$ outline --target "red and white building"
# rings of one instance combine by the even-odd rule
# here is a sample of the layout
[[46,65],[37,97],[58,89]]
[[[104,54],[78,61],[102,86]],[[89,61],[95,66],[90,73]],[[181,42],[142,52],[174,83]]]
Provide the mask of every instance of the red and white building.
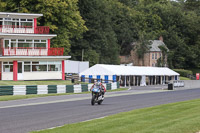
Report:
[[41,80],[60,79],[65,80],[65,69],[64,60],[71,58],[70,56],[63,56],[64,48],[50,48],[50,39],[58,35],[53,34],[49,34],[49,27],[45,26],[37,26],[37,18],[43,16],[42,14],[15,13],[0,12],[0,80],[15,80],[13,81],[22,80]]

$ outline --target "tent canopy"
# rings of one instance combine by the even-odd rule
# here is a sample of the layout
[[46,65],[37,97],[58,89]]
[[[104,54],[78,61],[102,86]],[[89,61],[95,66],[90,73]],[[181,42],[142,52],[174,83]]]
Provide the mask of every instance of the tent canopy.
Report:
[[80,75],[119,75],[117,76],[124,75],[132,75],[139,76],[143,75],[150,76],[174,76],[181,75],[176,72],[166,67],[149,67],[133,66],[129,66],[113,65],[97,64],[93,66],[80,73]]

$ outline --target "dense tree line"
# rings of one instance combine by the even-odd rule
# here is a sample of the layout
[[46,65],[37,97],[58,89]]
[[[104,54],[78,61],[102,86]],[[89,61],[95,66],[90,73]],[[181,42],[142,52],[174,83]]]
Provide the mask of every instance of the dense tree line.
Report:
[[[53,39],[52,43],[54,47],[65,47],[65,55],[72,55],[72,59],[81,60],[82,56],[82,52],[84,49],[84,60],[89,60],[92,66],[97,63],[119,64],[119,55],[127,55],[133,47],[131,44],[138,41],[142,42],[157,39],[162,35],[165,43],[169,49],[168,56],[168,65],[172,68],[193,68],[200,67],[200,0],[179,0],[175,1],[165,0],[4,0],[0,0],[0,11],[18,12],[41,13],[45,15],[37,21],[39,25],[43,25],[50,26],[51,30],[51,33],[58,34],[57,38]],[[146,51],[141,49],[140,55],[142,58],[142,53]],[[141,43],[141,48],[145,47],[143,42]]]

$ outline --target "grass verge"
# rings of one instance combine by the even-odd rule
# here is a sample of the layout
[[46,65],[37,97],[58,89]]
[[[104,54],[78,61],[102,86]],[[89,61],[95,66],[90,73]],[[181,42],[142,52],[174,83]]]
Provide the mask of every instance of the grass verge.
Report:
[[109,116],[102,119],[98,119],[90,121],[71,124],[65,125],[61,127],[39,131],[31,132],[34,133],[195,133],[200,131],[200,117],[199,113],[200,107],[200,99],[195,100],[187,101],[170,104],[156,106],[148,108],[141,109],[135,110],[129,112],[125,112],[114,115]]
[[185,77],[181,77],[180,75],[180,80],[190,80],[192,79]]
[[[15,100],[23,99],[34,98],[41,97],[52,96],[67,95],[78,94],[82,94],[91,93],[89,92],[84,92],[80,93],[68,93],[54,94],[40,94],[26,95],[16,95],[4,96],[0,96],[0,101],[4,101]],[[127,90],[127,88],[118,88],[120,89],[113,90],[109,90],[106,92],[120,91]]]

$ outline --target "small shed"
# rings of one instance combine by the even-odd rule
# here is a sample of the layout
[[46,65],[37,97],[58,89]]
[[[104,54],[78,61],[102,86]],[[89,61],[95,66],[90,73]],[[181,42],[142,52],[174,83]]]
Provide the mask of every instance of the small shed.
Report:
[[166,67],[150,67],[132,66],[112,65],[101,64],[97,64],[93,66],[80,73],[79,76],[80,76],[89,82],[91,82],[91,79],[101,80],[106,83],[110,81],[115,81],[113,82],[119,81],[121,86],[144,86],[148,85],[165,84],[171,80],[178,80],[179,78],[179,74],[176,72]]

